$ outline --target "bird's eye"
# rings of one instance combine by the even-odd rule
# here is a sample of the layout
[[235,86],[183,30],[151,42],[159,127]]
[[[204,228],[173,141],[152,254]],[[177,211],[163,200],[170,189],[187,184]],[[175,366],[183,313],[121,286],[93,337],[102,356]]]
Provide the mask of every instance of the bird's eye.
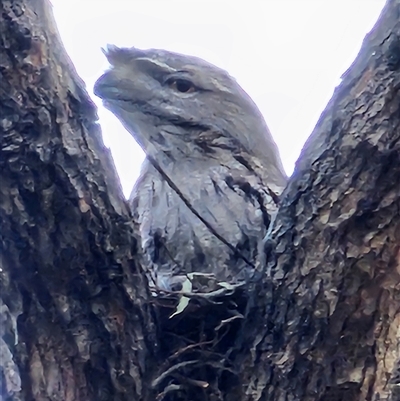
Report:
[[193,83],[188,80],[182,79],[172,79],[166,82],[172,88],[182,93],[189,93],[194,91],[195,89]]

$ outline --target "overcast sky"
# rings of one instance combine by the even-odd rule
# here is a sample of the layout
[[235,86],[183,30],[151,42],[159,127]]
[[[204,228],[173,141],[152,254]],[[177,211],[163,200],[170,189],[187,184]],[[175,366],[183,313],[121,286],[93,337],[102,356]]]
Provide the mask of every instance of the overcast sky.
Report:
[[357,55],[364,37],[374,25],[385,2],[381,0],[187,0],[51,0],[63,41],[79,73],[86,83],[89,91],[99,107],[99,114],[105,142],[111,149],[121,180],[125,195],[129,194],[138,175],[143,153],[131,137],[112,114],[101,107],[101,102],[92,94],[93,84],[107,67],[107,63],[100,49],[108,43],[143,48],[162,48],[201,57],[229,71],[259,106],[278,145],[288,175],[292,172],[300,151],[335,88],[340,82],[340,77]]

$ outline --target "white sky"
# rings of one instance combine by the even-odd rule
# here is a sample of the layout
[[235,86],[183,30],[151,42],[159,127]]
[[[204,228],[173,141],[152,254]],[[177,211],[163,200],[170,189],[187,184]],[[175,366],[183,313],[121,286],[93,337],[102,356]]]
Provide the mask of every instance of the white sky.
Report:
[[124,191],[127,197],[138,175],[143,156],[142,151],[113,115],[101,106],[101,102],[92,93],[93,84],[108,66],[100,48],[109,43],[121,46],[144,48],[162,48],[201,57],[229,71],[259,106],[279,147],[285,168],[290,175],[301,149],[344,72],[355,58],[366,34],[373,26],[384,4],[383,0],[179,0],[51,0],[62,39],[70,56],[99,108],[99,114],[105,142],[111,149]]

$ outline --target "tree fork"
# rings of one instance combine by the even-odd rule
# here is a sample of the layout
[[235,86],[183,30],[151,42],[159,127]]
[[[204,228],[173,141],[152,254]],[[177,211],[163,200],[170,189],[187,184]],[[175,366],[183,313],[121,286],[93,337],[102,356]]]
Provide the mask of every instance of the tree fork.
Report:
[[[160,363],[158,349],[162,336],[156,324],[145,277],[137,260],[137,232],[123,197],[109,151],[103,146],[95,109],[63,48],[47,0],[0,0],[0,83],[0,207],[1,241],[0,290],[2,398],[9,400],[151,400],[155,396],[149,389],[154,366]],[[400,396],[400,279],[399,255],[400,235],[400,122],[398,89],[400,84],[400,0],[389,0],[373,31],[368,35],[356,60],[345,74],[304,149],[282,198],[279,213],[266,244],[266,262],[259,268],[265,273],[252,291],[251,312],[245,320],[242,332],[250,342],[248,352],[240,354],[242,391],[225,389],[224,399],[326,401],[399,400]]]

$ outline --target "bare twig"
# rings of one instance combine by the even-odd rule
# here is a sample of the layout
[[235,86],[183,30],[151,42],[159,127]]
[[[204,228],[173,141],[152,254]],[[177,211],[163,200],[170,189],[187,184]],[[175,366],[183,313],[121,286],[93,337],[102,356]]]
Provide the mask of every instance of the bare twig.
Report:
[[200,362],[197,360],[190,360],[192,361],[187,361],[179,363],[175,365],[168,369],[155,379],[153,380],[151,384],[152,388],[156,387],[169,375],[179,369],[186,366],[191,365],[199,364]]

